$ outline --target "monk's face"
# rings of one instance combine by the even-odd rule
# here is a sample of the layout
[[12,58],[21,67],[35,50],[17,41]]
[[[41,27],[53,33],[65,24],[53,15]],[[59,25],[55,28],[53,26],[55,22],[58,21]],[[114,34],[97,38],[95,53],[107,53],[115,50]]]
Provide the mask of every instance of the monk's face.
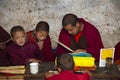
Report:
[[80,24],[78,23],[76,23],[76,26],[73,26],[70,24],[66,26],[64,26],[64,28],[69,34],[74,36],[75,35],[80,31]]
[[48,34],[48,32],[44,31],[38,31],[36,32],[36,36],[38,40],[39,41],[43,41],[47,38]]
[[26,40],[26,36],[24,32],[23,31],[19,31],[14,33],[12,38],[13,40],[13,42],[14,40],[16,44],[20,46],[23,46],[24,45]]

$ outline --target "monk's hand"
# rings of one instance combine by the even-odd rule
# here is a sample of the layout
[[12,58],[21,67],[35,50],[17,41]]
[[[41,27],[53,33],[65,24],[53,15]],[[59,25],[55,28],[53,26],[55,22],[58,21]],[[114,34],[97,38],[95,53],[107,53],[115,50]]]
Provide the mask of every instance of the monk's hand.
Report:
[[54,74],[55,76],[54,72],[48,72],[45,74],[46,78],[52,77]]
[[36,44],[38,44],[40,51],[43,47],[43,45],[44,41],[40,41]]
[[78,49],[73,52],[75,53],[85,52],[87,51],[82,49]]
[[89,75],[90,76],[91,76],[91,72],[87,70],[84,70],[83,73],[88,73]]

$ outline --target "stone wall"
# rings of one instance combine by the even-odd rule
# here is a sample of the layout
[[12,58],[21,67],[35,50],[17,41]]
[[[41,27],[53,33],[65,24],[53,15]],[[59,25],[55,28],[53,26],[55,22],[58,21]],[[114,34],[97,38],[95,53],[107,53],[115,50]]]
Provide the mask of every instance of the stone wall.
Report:
[[56,43],[53,42],[53,39],[57,39],[61,28],[62,28],[61,24],[62,18],[66,13],[73,13],[80,17],[84,18],[91,23],[96,26],[96,27],[99,31],[102,37],[103,42],[105,47],[112,47],[119,41],[120,41],[120,5],[120,0],[0,0],[0,25],[2,26],[9,32],[12,27],[18,25],[20,25],[24,27],[26,31],[33,30],[38,22],[42,20],[43,20],[47,21],[50,25],[50,36],[52,40],[52,45],[54,49],[56,47]]

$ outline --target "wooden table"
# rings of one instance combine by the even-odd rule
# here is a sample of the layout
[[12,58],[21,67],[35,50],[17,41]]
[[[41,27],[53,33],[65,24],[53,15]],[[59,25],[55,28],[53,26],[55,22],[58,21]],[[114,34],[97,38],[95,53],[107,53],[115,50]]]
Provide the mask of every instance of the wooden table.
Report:
[[[113,65],[113,68],[109,70],[104,67],[105,68],[98,68],[100,67],[96,68],[96,70],[92,71],[91,72],[91,76],[93,80],[120,80],[120,73],[115,65]],[[34,75],[30,74],[29,68],[28,66],[25,74],[24,77],[25,80],[34,79],[40,79],[41,80],[45,78],[45,73],[49,71],[50,70],[55,70],[55,68],[54,63],[50,62],[52,63],[47,62],[49,63],[45,62],[47,63],[42,63],[40,67],[39,66],[40,69],[38,74]]]
[[[53,62],[43,62],[45,63],[41,63],[39,67],[39,71],[38,74],[32,75],[30,72],[29,65],[26,66],[26,70],[25,74],[21,75],[7,76],[8,77],[1,75],[0,76],[0,80],[44,80],[45,76],[45,73],[49,71],[50,70],[55,70],[55,67]],[[105,68],[99,68],[99,67],[95,69],[97,70],[91,71],[91,74],[92,80],[120,80],[120,73],[115,65],[114,65],[112,69],[108,70]]]
[[27,80],[35,79],[36,80],[36,79],[39,80],[44,80],[45,76],[45,73],[50,71],[51,70],[55,70],[55,66],[53,62],[43,62],[45,63],[40,63],[39,67],[39,71],[38,74],[33,75],[30,73],[30,69],[29,65],[27,66],[26,67],[26,71],[24,75],[24,79]]
[[24,75],[14,75],[12,76],[0,75],[0,80],[24,80]]
[[116,66],[114,64],[112,68],[113,69],[108,69],[104,67],[99,68],[99,66],[95,71],[91,71],[92,75],[91,75],[93,79],[97,79],[106,80],[120,80],[120,73]]

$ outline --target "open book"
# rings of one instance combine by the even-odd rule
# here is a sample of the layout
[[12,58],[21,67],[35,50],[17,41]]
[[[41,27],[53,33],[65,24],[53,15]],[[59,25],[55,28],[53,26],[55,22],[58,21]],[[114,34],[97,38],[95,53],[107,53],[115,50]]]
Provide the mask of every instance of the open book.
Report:
[[104,48],[100,50],[100,54],[99,67],[105,67],[106,63],[106,58],[109,58],[107,57],[112,58],[112,64],[114,61],[113,62],[114,58],[114,54],[115,48]]

